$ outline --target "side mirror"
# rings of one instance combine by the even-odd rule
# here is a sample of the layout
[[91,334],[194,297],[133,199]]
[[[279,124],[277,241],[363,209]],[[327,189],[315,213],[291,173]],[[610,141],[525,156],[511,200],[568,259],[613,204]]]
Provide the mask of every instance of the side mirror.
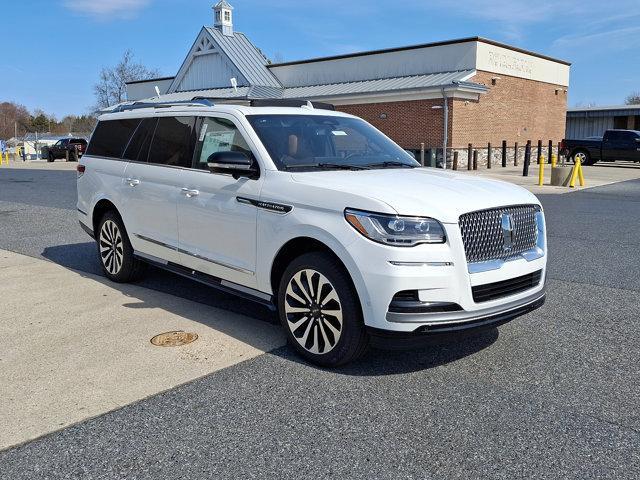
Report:
[[210,155],[207,160],[209,169],[213,173],[231,174],[236,180],[243,177],[255,178],[258,173],[258,169],[254,160],[248,157],[244,152],[223,151],[221,152],[216,152]]

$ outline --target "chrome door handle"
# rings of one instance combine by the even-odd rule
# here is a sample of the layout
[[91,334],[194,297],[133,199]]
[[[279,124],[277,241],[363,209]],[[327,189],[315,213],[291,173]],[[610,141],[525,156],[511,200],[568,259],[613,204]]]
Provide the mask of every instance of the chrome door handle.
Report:
[[189,198],[191,198],[199,195],[199,191],[194,189],[182,188],[181,191]]
[[126,182],[129,186],[134,187],[140,184],[140,180],[131,178],[127,178],[126,181]]

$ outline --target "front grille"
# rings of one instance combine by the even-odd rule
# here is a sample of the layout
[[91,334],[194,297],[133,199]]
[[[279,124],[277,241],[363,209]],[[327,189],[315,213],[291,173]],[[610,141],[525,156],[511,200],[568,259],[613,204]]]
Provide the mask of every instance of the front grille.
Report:
[[528,290],[539,285],[542,277],[542,269],[533,273],[503,281],[482,285],[472,287],[473,300],[477,303],[484,302],[504,297]]
[[[472,263],[500,259],[505,259],[534,248],[537,240],[536,214],[541,209],[535,205],[521,205],[491,209],[473,212],[461,215],[459,219],[459,223],[466,254],[467,262]],[[512,216],[513,232],[511,239],[511,246],[505,246],[505,236],[502,226],[502,217],[504,213]]]

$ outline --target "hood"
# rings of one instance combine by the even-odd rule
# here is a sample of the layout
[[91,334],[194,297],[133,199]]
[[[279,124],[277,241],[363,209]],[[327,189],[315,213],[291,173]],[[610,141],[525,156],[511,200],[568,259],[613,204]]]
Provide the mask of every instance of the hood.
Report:
[[[510,205],[531,204],[539,204],[537,198],[524,188],[502,181],[484,178],[470,174],[447,172],[430,168],[398,169],[393,168],[358,171],[330,171],[297,173],[292,175],[294,181],[306,185],[358,196],[364,200],[373,198],[388,205],[400,215],[411,216],[428,216],[445,223],[457,223],[460,215],[468,212]],[[345,207],[364,208],[357,205],[345,205]]]

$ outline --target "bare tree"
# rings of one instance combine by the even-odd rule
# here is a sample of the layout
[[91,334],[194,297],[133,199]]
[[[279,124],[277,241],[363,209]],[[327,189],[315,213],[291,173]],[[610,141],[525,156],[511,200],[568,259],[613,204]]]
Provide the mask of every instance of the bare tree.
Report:
[[100,73],[99,82],[94,85],[94,91],[96,98],[96,110],[120,103],[126,100],[126,82],[138,80],[144,80],[159,76],[158,69],[151,69],[140,63],[135,63],[133,54],[130,50],[126,50],[120,62],[116,66],[103,68]]
[[640,92],[634,92],[627,96],[626,101],[625,99],[625,104],[630,105],[636,105],[640,104]]
[[13,137],[16,132],[19,136],[24,134],[29,129],[30,119],[29,113],[24,106],[11,102],[0,102],[0,138],[5,140]]

